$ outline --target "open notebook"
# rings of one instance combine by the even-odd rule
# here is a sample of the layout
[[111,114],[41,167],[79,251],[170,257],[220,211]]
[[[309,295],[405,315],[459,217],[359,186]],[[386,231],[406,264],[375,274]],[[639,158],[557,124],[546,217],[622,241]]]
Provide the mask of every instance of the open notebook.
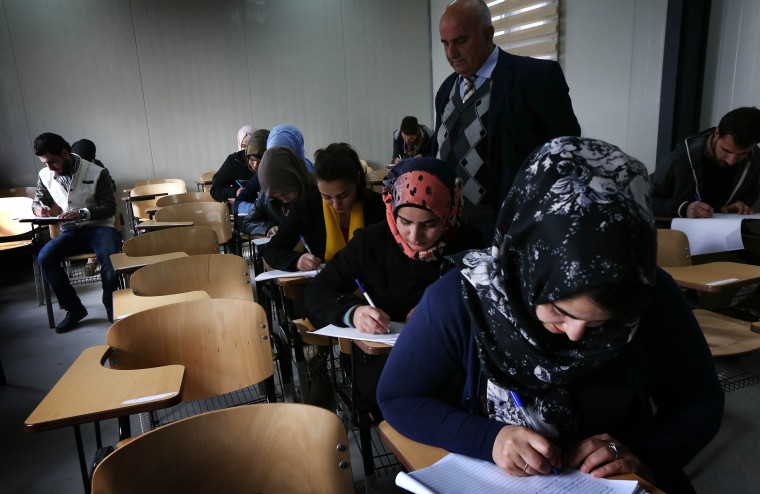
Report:
[[545,494],[568,493],[597,494],[637,494],[646,492],[633,480],[620,480],[598,479],[577,470],[563,469],[559,476],[551,475],[539,475],[528,477],[516,477],[508,474],[492,463],[457,454],[451,453],[431,466],[409,473],[400,472],[396,478],[396,484],[403,489],[418,494],[500,493],[521,494]]

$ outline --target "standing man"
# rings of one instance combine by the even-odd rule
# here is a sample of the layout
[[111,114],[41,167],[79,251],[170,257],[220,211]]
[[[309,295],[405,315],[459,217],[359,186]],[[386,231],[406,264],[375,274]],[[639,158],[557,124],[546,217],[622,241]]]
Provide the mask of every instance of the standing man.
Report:
[[101,275],[103,290],[103,301],[109,321],[113,321],[112,295],[117,286],[117,281],[109,255],[120,251],[121,237],[114,227],[114,218],[117,213],[111,178],[108,170],[71,153],[71,147],[59,134],[43,133],[34,140],[34,153],[46,167],[39,171],[36,196],[31,207],[35,216],[46,217],[53,216],[53,208],[63,210],[57,217],[70,220],[61,224],[62,233],[44,245],[37,258],[43,275],[55,293],[59,304],[68,314],[56,328],[56,333],[64,333],[74,328],[88,313],[75,292],[61,264],[66,257],[91,251],[95,253],[101,265]]
[[669,217],[710,218],[716,210],[723,213],[754,214],[752,206],[760,193],[760,150],[756,147],[760,139],[760,109],[752,107],[742,107],[731,111],[722,117],[717,127],[708,128],[696,135],[688,137],[663,159],[658,162],[655,171],[651,176],[653,187],[653,211],[656,216]]
[[455,0],[444,10],[438,27],[446,57],[455,72],[444,81],[436,96],[436,156],[454,166],[464,182],[463,194],[467,203],[464,209],[464,218],[482,230],[489,239],[494,229],[496,215],[522,163],[535,148],[554,137],[569,135],[580,136],[580,128],[572,107],[568,87],[561,68],[556,62],[512,55],[495,46],[493,40],[494,30],[489,9],[482,0]]

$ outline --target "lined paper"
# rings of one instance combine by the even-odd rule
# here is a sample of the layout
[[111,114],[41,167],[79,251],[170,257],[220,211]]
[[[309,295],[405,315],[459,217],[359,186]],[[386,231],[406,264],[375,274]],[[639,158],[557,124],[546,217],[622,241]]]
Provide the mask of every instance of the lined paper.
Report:
[[589,494],[636,494],[646,492],[633,480],[612,480],[595,478],[578,470],[563,469],[559,475],[538,475],[527,477],[511,476],[492,463],[457,454],[451,453],[433,465],[407,474],[401,471],[396,478],[396,484],[400,487],[416,494],[443,494],[505,492],[513,494],[545,494],[566,493]]

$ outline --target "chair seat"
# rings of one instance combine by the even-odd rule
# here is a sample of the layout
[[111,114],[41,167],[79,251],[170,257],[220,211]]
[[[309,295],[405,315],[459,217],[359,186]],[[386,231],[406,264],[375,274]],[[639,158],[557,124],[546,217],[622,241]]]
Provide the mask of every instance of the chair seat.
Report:
[[760,348],[760,334],[753,333],[751,329],[752,323],[736,319],[717,313],[697,308],[694,313],[708,343],[711,353],[715,357],[721,357],[749,352]]

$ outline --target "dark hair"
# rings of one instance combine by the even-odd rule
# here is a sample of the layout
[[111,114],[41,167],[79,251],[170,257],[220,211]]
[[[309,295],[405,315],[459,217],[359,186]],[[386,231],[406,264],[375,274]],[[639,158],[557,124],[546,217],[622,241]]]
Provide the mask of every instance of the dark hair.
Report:
[[409,135],[416,135],[419,131],[419,124],[417,119],[413,116],[407,116],[402,119],[400,127],[400,132]]
[[728,135],[732,136],[736,145],[742,148],[749,147],[760,142],[760,110],[754,107],[741,107],[731,111],[722,117],[718,125],[718,134],[722,137]]
[[610,283],[599,285],[593,285],[586,288],[581,294],[588,296],[595,305],[610,313],[612,322],[629,323],[640,317],[641,313],[652,300],[652,288],[640,284],[624,283]]
[[366,185],[366,174],[357,154],[347,143],[333,143],[322,149],[317,150],[314,155],[315,159],[314,170],[317,179],[327,182],[340,181],[347,181],[356,184],[358,196],[361,196],[362,191]]
[[71,144],[71,152],[78,155],[83,159],[92,162],[94,162],[96,154],[96,146],[93,141],[86,139],[81,139]]
[[45,154],[49,154],[60,155],[63,150],[71,151],[71,147],[67,141],[64,138],[57,134],[47,132],[42,134],[41,134],[35,139],[33,144],[34,148],[34,152],[36,156],[41,156]]

